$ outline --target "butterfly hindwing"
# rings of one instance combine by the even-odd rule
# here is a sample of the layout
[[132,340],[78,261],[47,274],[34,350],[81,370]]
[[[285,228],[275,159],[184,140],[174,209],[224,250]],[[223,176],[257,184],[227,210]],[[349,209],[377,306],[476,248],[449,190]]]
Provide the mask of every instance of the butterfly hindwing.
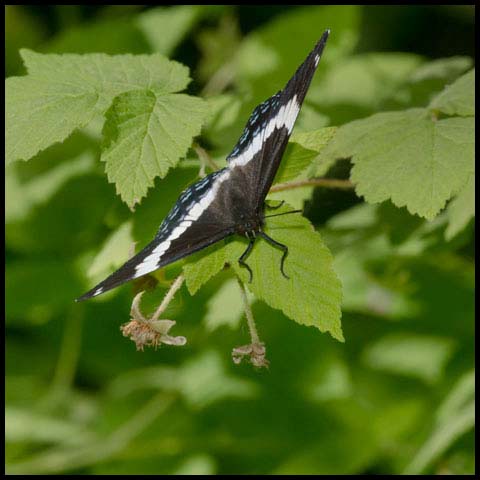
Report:
[[180,196],[176,203],[161,225],[153,241],[111,275],[77,300],[79,301],[99,295],[128,281],[137,278],[204,248],[233,233],[233,219],[223,213],[221,202],[222,190],[219,190],[228,178],[228,169],[223,169],[211,174],[187,188]]

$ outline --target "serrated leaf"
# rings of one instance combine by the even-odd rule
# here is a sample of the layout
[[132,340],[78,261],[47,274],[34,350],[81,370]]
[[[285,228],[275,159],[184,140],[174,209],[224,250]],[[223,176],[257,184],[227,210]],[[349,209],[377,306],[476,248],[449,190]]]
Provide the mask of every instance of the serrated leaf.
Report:
[[472,174],[466,184],[459,193],[448,206],[447,210],[449,221],[448,226],[445,232],[445,238],[448,240],[452,239],[455,235],[464,229],[469,222],[475,215],[475,175]]
[[206,114],[206,107],[202,99],[182,94],[157,94],[149,90],[126,92],[116,97],[107,113],[104,128],[104,142],[101,159],[106,163],[106,171],[110,182],[115,183],[117,192],[131,208],[144,197],[149,187],[153,186],[155,177],[164,178],[170,168],[176,166],[181,157],[185,156],[194,136],[200,133],[201,126]]
[[187,287],[191,295],[193,295],[209,280],[223,269],[227,260],[227,245],[225,244],[217,243],[200,252],[193,255],[188,258],[187,263],[183,267]]
[[[184,267],[187,285],[192,294],[228,263],[256,297],[274,308],[282,310],[286,315],[300,324],[317,327],[321,332],[328,332],[335,338],[344,341],[340,321],[341,285],[333,269],[333,259],[328,249],[322,241],[320,236],[306,219],[296,215],[275,217],[267,220],[266,233],[279,242],[289,246],[289,254],[285,262],[285,270],[290,279],[285,279],[280,272],[281,251],[267,243],[262,238],[258,239],[247,261],[253,272],[253,282],[249,283],[248,271],[237,263],[248,243],[235,237],[228,239],[225,245],[214,245],[206,252],[199,252],[192,262]],[[283,206],[278,212],[293,210],[291,206]]]
[[356,191],[372,204],[389,199],[398,207],[406,206],[410,213],[415,214],[431,219],[442,209],[449,198],[465,184],[474,167],[474,118],[451,118],[435,121],[422,109],[411,109],[401,112],[389,112],[377,114],[362,120],[355,121],[340,127],[335,137],[322,153],[327,158],[346,158],[351,157],[354,164],[351,174],[351,179],[356,185]]
[[475,115],[475,69],[473,69],[460,77],[455,82],[448,86],[438,95],[433,99],[430,105],[430,109],[434,110],[438,110],[448,115],[470,116]]
[[29,74],[22,77],[12,77],[6,80],[6,163],[19,159],[27,160],[53,143],[63,141],[77,128],[87,125],[96,115],[104,113],[115,96],[133,89],[148,89],[158,94],[175,92],[184,89],[189,82],[188,68],[176,62],[170,61],[160,54],[135,56],[129,55],[110,56],[103,54],[89,54],[83,55],[67,54],[61,55],[49,54],[45,55],[22,49],[21,54]]
[[[253,272],[253,282],[248,284],[248,272],[238,264],[238,258],[245,248],[245,243],[240,241],[230,242],[228,250],[229,261],[237,273],[255,295],[272,307],[282,310],[286,315],[300,324],[317,327],[321,332],[329,332],[336,340],[344,341],[340,322],[341,284],[333,269],[333,259],[330,252],[307,219],[297,215],[275,217],[267,220],[265,232],[275,240],[289,247],[289,253],[285,263],[285,272],[290,277],[289,281],[283,277],[280,271],[282,252],[262,239],[258,240],[247,261]],[[283,207],[279,212],[293,210],[290,206]]]

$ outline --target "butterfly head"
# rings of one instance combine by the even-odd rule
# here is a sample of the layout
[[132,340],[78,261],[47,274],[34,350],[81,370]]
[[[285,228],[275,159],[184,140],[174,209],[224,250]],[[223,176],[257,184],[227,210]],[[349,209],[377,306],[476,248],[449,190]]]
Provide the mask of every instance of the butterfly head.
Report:
[[264,223],[262,216],[242,216],[241,220],[238,224],[236,228],[236,233],[243,236],[253,233],[259,232]]

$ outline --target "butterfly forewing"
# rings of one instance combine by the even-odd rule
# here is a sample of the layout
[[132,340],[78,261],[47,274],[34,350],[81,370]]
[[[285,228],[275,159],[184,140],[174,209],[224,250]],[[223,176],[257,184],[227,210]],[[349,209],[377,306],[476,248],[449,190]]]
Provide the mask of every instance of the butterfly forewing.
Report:
[[211,174],[186,189],[181,195],[161,226],[153,241],[110,276],[77,300],[82,300],[99,295],[128,281],[151,272],[204,248],[236,232],[238,227],[244,220],[260,215],[263,210],[263,203],[277,171],[295,122],[330,32],[326,31],[318,43],[283,89],[256,107],[250,117],[242,135],[227,159],[227,167]]
[[263,203],[274,179],[297,117],[318,64],[329,34],[327,30],[284,88],[254,109],[238,142],[231,153],[227,158],[230,167],[241,167],[246,171],[255,187],[255,194],[254,203],[259,208],[263,208]]

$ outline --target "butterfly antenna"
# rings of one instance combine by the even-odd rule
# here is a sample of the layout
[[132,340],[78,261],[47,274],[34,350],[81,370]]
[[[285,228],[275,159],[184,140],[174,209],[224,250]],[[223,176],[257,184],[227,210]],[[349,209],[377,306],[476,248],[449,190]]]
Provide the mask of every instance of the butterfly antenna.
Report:
[[283,215],[297,213],[302,213],[302,210],[291,210],[293,211],[283,212],[281,213],[264,216],[264,218],[269,218]]

